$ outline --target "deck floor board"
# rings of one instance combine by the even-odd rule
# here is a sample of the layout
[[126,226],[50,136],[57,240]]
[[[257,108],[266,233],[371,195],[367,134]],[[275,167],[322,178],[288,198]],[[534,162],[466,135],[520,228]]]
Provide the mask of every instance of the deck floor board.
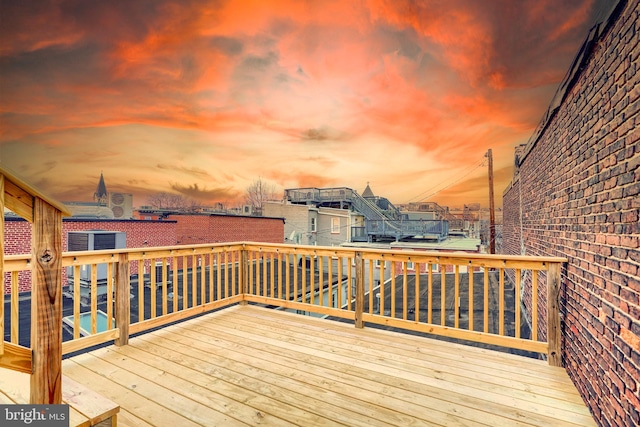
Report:
[[564,369],[551,367],[543,361],[416,336],[371,328],[357,329],[348,324],[307,317],[248,305],[228,308],[132,338],[125,347],[111,346],[66,359],[63,364],[64,374],[119,404],[122,408],[118,420],[120,426],[146,424],[172,427],[194,425],[305,425],[385,426],[428,425],[536,425],[573,426],[596,425]]

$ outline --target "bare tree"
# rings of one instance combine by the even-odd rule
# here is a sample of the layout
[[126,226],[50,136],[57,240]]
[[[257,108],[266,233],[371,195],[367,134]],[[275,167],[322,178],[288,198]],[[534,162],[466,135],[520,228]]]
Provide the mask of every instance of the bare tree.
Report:
[[174,194],[163,192],[159,192],[149,196],[147,200],[149,205],[157,209],[166,209],[180,211],[194,211],[199,205],[198,203],[183,196],[178,194]]
[[268,183],[260,177],[246,188],[245,203],[253,207],[254,212],[261,213],[264,202],[275,199],[276,195],[275,188],[273,184]]

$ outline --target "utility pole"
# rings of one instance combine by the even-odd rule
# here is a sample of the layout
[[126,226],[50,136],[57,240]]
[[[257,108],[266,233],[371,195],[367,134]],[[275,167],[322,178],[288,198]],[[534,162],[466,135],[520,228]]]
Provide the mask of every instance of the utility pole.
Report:
[[486,156],[488,159],[488,170],[489,186],[490,220],[490,227],[489,225],[490,237],[489,235],[490,240],[489,245],[491,254],[495,254],[495,216],[494,193],[494,187],[493,166],[492,149],[488,149]]

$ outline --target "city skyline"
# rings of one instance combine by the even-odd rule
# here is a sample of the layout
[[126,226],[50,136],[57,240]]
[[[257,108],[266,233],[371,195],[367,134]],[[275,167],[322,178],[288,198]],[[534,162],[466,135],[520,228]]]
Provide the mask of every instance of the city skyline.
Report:
[[361,192],[369,182],[373,191],[397,204],[430,200],[453,207],[471,203],[489,204],[485,151],[493,150],[496,203],[512,176],[515,147],[528,141],[603,4],[604,0],[453,2],[368,1],[356,2],[197,2],[141,1],[92,3],[71,0],[58,2],[3,2],[0,56],[0,162],[60,200],[88,200],[103,172],[110,191],[134,194],[135,206],[145,205],[148,196],[158,192],[173,192],[208,206],[217,202],[241,205],[246,187],[260,177],[280,190],[299,187],[349,187]]

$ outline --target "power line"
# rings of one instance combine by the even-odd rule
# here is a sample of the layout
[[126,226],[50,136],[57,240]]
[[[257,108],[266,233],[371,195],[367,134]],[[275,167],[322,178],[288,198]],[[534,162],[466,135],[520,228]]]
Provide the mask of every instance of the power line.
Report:
[[[470,175],[476,170],[481,167],[485,166],[484,161],[484,157],[478,164],[472,167],[472,169],[452,182],[420,199],[417,202],[423,201],[441,192],[459,182],[465,178]],[[417,199],[426,193],[432,190],[439,185],[436,185],[409,200],[408,202],[411,202],[411,200]]]

